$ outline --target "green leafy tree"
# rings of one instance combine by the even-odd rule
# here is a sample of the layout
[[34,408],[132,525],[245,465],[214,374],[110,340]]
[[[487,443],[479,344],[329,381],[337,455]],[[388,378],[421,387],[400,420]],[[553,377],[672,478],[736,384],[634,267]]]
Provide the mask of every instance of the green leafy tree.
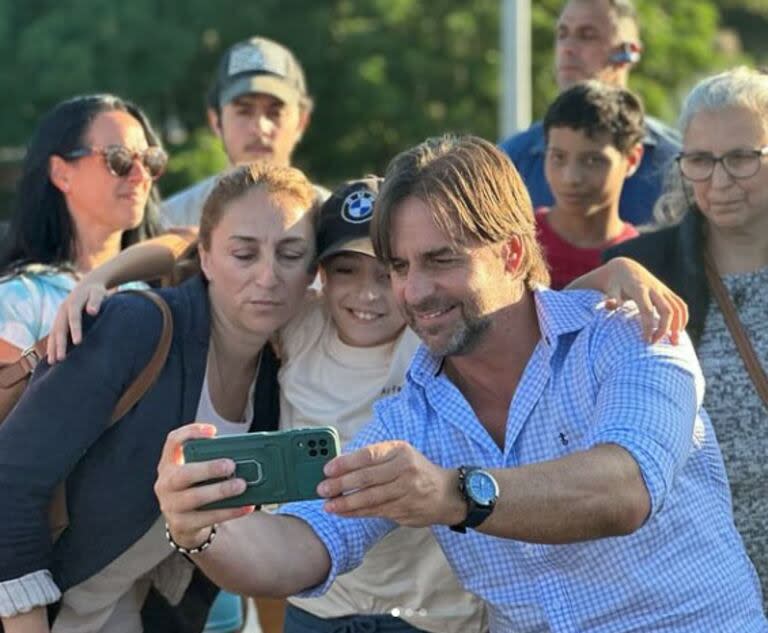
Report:
[[720,8],[723,26],[731,30],[730,36],[726,40],[726,44],[734,44],[740,47],[761,66],[768,66],[768,39],[766,35],[768,31],[768,3],[764,0],[720,0]]
[[[225,162],[214,138],[206,130],[204,97],[220,54],[232,43],[256,33],[271,37],[291,47],[303,62],[316,103],[312,124],[295,158],[315,179],[329,185],[364,172],[381,172],[394,153],[430,135],[449,130],[475,133],[497,141],[499,56],[499,0],[435,0],[428,2],[413,0],[262,0],[248,4],[231,0],[133,0],[119,3],[112,0],[0,0],[0,96],[5,116],[0,119],[0,145],[23,145],[40,115],[60,99],[82,92],[111,91],[138,102],[162,131],[170,121],[179,121],[191,134],[181,147],[169,146],[174,159],[162,184],[166,194],[221,168]],[[763,0],[679,0],[672,2],[638,0],[646,53],[630,82],[643,96],[650,113],[673,121],[682,94],[698,77],[735,61],[719,44],[720,3],[735,24],[747,29],[746,15],[768,20]],[[532,5],[534,115],[539,118],[555,93],[552,66],[553,27],[563,0],[535,0]]]
[[216,173],[223,171],[228,166],[228,159],[218,139],[208,130],[200,128],[193,132],[184,144],[175,148],[167,170],[162,179],[162,189],[163,193],[176,191]]
[[[641,25],[641,38],[644,44],[645,53],[640,63],[630,75],[630,87],[642,96],[648,112],[670,122],[674,122],[683,94],[700,76],[723,68],[735,60],[718,49],[719,12],[716,3],[698,0],[676,0],[672,2],[638,0],[636,4]],[[534,68],[539,69],[534,74],[534,113],[540,117],[556,93],[553,53],[554,25],[563,4],[562,0],[537,0],[532,7],[533,49]]]

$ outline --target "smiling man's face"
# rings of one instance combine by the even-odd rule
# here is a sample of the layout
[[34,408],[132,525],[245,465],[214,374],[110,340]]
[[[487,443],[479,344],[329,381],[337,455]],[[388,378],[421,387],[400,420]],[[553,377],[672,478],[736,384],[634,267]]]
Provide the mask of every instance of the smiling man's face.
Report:
[[509,305],[509,277],[501,245],[495,244],[460,245],[438,226],[429,207],[418,198],[411,196],[404,199],[393,214],[391,236],[391,280],[395,299],[410,326],[419,336],[433,354],[442,356],[470,354],[483,340],[494,321],[494,314]]

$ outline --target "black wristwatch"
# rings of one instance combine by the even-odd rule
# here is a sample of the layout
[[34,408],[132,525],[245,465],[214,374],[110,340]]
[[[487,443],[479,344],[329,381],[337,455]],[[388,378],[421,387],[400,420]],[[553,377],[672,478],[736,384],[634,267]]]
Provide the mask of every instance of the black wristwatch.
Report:
[[478,467],[470,466],[462,466],[458,468],[459,478],[458,487],[460,493],[467,503],[467,516],[461,523],[450,526],[450,530],[461,533],[466,533],[466,528],[475,528],[482,524],[493,511],[499,495],[499,487],[495,479],[489,472]]

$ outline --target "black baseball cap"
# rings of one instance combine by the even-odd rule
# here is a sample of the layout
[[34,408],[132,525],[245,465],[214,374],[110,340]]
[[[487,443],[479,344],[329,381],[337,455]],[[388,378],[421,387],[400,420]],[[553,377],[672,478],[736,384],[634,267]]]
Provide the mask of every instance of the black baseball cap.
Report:
[[367,176],[361,179],[349,181],[337,188],[320,208],[317,235],[317,261],[319,262],[332,255],[345,251],[357,252],[375,257],[373,246],[370,236],[370,224],[373,214],[375,200],[382,182],[381,178],[374,176]]
[[220,61],[210,99],[214,102],[210,105],[221,107],[241,96],[254,93],[262,93],[274,96],[286,103],[306,104],[311,101],[307,93],[304,71],[293,53],[286,47],[272,40],[262,37],[254,37],[232,45],[224,54]]

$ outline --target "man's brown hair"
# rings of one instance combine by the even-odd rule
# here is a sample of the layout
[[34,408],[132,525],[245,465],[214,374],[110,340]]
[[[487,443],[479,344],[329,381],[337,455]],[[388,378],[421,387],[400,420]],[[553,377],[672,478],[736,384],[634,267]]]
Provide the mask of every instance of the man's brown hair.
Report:
[[501,244],[516,234],[523,242],[523,257],[519,269],[529,288],[539,284],[549,285],[549,274],[536,238],[534,215],[529,195],[517,171],[509,159],[492,144],[478,137],[445,135],[428,139],[422,143],[397,155],[388,166],[382,187],[376,201],[371,231],[375,252],[385,263],[392,260],[391,227],[393,214],[404,199],[411,196],[418,198],[430,208],[437,226],[459,244]]

